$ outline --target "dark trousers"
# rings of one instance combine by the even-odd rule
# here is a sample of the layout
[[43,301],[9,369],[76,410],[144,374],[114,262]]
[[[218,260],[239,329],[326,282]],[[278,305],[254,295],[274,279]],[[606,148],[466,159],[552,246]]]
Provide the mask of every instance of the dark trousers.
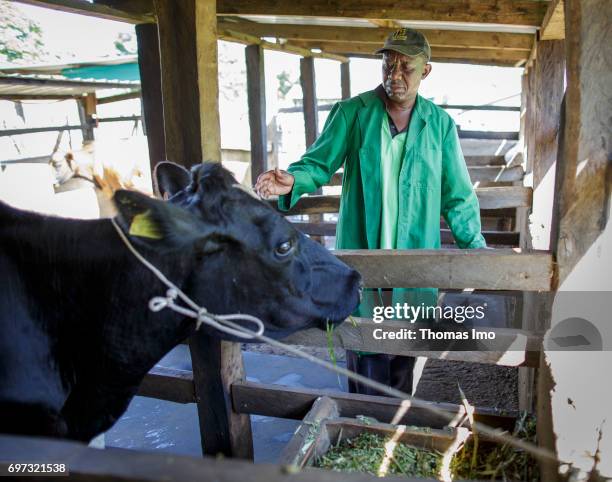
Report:
[[[413,371],[416,361],[415,357],[400,356],[383,354],[360,355],[356,352],[346,350],[346,354],[347,368],[356,373],[404,392],[412,395]],[[350,393],[356,393],[370,395],[385,395],[379,391],[349,379],[348,384]]]

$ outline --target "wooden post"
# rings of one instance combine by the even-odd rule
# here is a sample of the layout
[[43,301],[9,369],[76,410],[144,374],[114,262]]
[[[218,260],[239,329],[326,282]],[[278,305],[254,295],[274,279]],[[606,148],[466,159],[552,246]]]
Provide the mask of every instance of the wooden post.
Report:
[[138,48],[138,58],[141,87],[141,100],[144,130],[147,137],[151,170],[155,168],[156,164],[166,159],[161,79],[160,54],[157,24],[140,24],[135,26]]
[[258,44],[248,45],[245,49],[249,116],[251,151],[251,182],[254,184],[258,176],[267,169],[267,135],[266,112],[265,83],[264,56],[263,48]]
[[314,57],[304,57],[300,59],[300,80],[303,93],[303,109],[305,129],[306,148],[310,147],[314,142],[318,136],[318,111],[316,91],[315,70],[314,61]]
[[[313,57],[302,57],[300,60],[300,81],[303,93],[303,111],[305,131],[305,142],[307,150],[313,144],[318,136],[318,103],[316,93],[315,66]],[[316,223],[323,221],[323,214],[308,215],[309,222]],[[311,236],[312,239],[318,242],[323,242],[325,237],[317,236]],[[322,189],[320,188],[311,194],[322,194]]]
[[253,459],[252,436],[249,415],[235,413],[232,408],[231,393],[231,385],[235,382],[242,382],[246,380],[241,352],[240,343],[222,341],[202,333],[198,333],[191,337],[189,344],[192,360],[196,401],[198,409],[203,454],[210,455],[221,454],[238,458]]
[[341,99],[347,99],[351,97],[350,76],[350,62],[340,62],[341,86]]
[[216,24],[216,2],[212,0],[186,0],[179,2],[164,0],[156,0],[155,4],[158,21],[166,151],[167,159],[188,167],[206,160],[221,162],[218,102],[217,53]]
[[[612,48],[611,42],[601,41],[610,30],[609,21],[612,15],[612,5],[609,0],[564,0],[567,90],[565,96],[555,177],[555,202],[553,208],[553,227],[551,231],[551,248],[556,259],[557,274],[555,284],[558,290],[553,309],[552,329],[568,315],[560,310],[567,291],[582,291],[586,297],[589,291],[611,291],[612,283],[607,275],[607,261],[611,255],[612,224],[609,219],[612,200],[612,144],[610,140],[610,111],[612,107],[612,74],[609,64]],[[610,468],[599,462],[611,459],[610,447],[601,442],[606,435],[605,420],[609,413],[609,386],[602,387],[600,381],[608,375],[605,370],[610,366],[612,355],[605,347],[603,351],[584,354],[577,352],[547,352],[539,371],[538,408],[538,437],[545,446],[557,449],[559,458],[574,468],[584,471],[593,481],[610,476]],[[572,315],[586,317],[603,335],[609,327],[609,316],[591,317],[583,308]],[[542,472],[542,481],[553,480],[557,473],[555,464]]]
[[[166,0],[155,0],[159,31],[166,152],[169,159],[189,167],[204,160],[220,162],[221,158],[218,101],[218,86],[216,16],[216,0],[184,0],[177,2]],[[221,341],[198,332],[190,340],[195,390],[197,401],[203,450],[204,454],[223,454],[236,457],[252,458],[252,439],[249,416],[235,414],[232,410],[229,394],[232,382],[245,378],[239,344]]]
[[77,104],[83,139],[83,142],[95,141],[94,129],[95,123],[94,115],[96,115],[96,94],[92,92],[87,94],[77,100]]

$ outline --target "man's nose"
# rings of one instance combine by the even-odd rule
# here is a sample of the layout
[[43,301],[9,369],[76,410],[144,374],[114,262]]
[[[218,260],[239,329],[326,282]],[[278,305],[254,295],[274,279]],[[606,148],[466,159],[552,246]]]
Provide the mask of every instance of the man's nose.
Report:
[[401,68],[397,65],[399,64],[395,64],[394,66],[393,64],[392,70],[390,75],[392,80],[401,79],[402,77],[401,72]]

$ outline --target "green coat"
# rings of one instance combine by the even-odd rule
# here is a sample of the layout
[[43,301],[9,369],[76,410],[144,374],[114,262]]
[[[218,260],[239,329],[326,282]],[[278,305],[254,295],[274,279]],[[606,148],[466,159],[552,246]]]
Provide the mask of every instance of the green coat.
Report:
[[[431,249],[440,247],[440,214],[444,217],[452,231],[458,246],[462,248],[480,248],[486,246],[481,230],[479,204],[462,153],[455,124],[447,112],[418,95],[409,126],[405,152],[399,176],[399,201],[397,243],[397,249]],[[332,109],[320,136],[299,161],[292,163],[288,170],[296,178],[292,193],[279,197],[279,209],[286,210],[293,206],[303,194],[312,192],[329,182],[333,174],[344,164],[344,171],[336,243],[337,249],[377,249],[380,245],[380,230],[382,203],[380,162],[381,138],[381,123],[386,112],[383,102],[373,90],[336,104]]]

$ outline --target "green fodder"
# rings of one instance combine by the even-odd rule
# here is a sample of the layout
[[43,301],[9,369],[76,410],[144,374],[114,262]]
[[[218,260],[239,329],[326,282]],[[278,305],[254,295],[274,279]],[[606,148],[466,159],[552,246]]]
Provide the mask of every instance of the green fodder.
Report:
[[347,472],[364,472],[377,475],[384,465],[388,465],[387,474],[404,475],[410,477],[437,478],[442,455],[433,451],[411,447],[402,443],[396,443],[391,454],[387,457],[385,445],[389,440],[376,434],[365,431],[356,437],[342,441],[314,462],[316,467]]
[[[480,440],[475,457],[474,456],[474,443],[472,437],[455,456],[451,464],[451,468],[454,479],[503,480],[517,480],[531,482],[536,482],[540,480],[539,471],[537,460],[527,453],[508,444]],[[536,420],[534,416],[523,412],[517,419],[512,436],[536,444]]]

